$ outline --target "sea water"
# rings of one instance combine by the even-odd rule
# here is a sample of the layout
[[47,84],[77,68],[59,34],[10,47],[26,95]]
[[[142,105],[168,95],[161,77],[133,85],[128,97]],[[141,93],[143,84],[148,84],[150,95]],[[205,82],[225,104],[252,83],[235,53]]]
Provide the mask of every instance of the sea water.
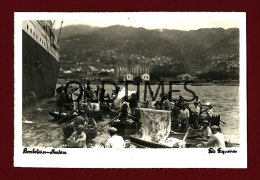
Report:
[[[220,125],[226,141],[234,142],[235,143],[239,143],[239,121],[246,121],[246,119],[239,119],[239,86],[219,86],[215,85],[207,86],[192,86],[188,85],[187,87],[198,95],[200,100],[204,103],[209,103],[213,106],[213,110],[214,114],[221,116],[221,120],[227,124],[221,122]],[[55,129],[55,130],[37,139],[33,138],[36,136],[47,131],[48,130],[56,127],[55,123],[50,121],[51,117],[48,115],[48,111],[52,111],[55,107],[55,104],[46,104],[41,106],[45,111],[40,112],[34,111],[23,113],[23,119],[22,123],[23,133],[23,146],[58,147],[64,147],[66,146],[64,141],[62,128]],[[181,92],[174,92],[172,98],[177,100],[179,96],[183,96],[186,99],[191,99],[193,95],[185,90],[183,85],[172,85],[172,90],[178,90]],[[115,87],[111,85],[105,85],[106,93],[112,93],[112,89],[115,89]],[[144,95],[144,85],[140,85],[140,100],[143,101]],[[150,85],[155,95],[158,85]],[[129,90],[136,90],[136,85],[129,84]],[[164,85],[164,92],[168,92],[169,88],[169,85]],[[95,90],[96,85],[92,83],[91,87]],[[97,124],[101,127],[106,121]],[[106,139],[104,132],[101,139]],[[125,85],[119,85],[122,89]],[[160,88],[159,95],[161,92]],[[192,104],[189,106],[193,106]]]

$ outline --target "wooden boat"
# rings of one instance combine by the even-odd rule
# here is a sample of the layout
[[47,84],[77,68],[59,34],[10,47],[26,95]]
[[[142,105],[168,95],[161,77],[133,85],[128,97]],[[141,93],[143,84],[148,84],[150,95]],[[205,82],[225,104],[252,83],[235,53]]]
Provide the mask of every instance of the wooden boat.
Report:
[[65,123],[70,120],[73,119],[79,115],[71,115],[67,113],[61,114],[56,113],[58,112],[49,112],[49,115],[53,117],[55,122],[58,124],[62,124]]
[[92,118],[95,119],[96,122],[101,121],[103,121],[103,112],[101,111],[91,111],[87,112],[87,114],[88,118]]
[[[180,128],[178,127],[173,127],[173,129],[168,137],[169,138],[175,138],[180,140],[185,139],[185,147],[188,148],[196,148],[197,143],[198,144],[201,144],[206,139],[202,139],[202,135],[198,134],[199,133],[194,130],[195,131],[189,131],[189,132],[186,137],[187,138],[184,138],[186,133],[184,133],[180,132]],[[131,134],[130,138],[130,142],[135,146],[141,148],[175,148],[179,147],[177,146],[170,147],[163,144],[161,144],[154,142],[146,141],[140,138],[141,137],[132,136]],[[214,116],[216,117],[208,118],[201,118],[199,121],[200,124],[204,119],[208,120],[211,124],[211,125],[215,125],[219,126],[220,122],[220,116]],[[225,141],[226,147],[239,147],[239,144]]]
[[133,136],[129,136],[130,138],[130,143],[139,148],[173,148],[168,146],[161,144],[157,143],[143,140],[140,138],[135,137]]
[[137,133],[140,128],[140,123],[135,122],[131,123],[124,123],[124,124],[119,121],[114,121],[110,123],[110,126],[113,127],[117,128],[118,132],[117,130],[118,135],[125,137],[123,138],[128,138],[129,135],[133,135]]
[[[70,120],[76,118],[74,117],[80,116],[75,114],[69,115],[69,113],[65,113],[59,114],[56,112],[49,112],[49,115],[53,117],[55,122],[58,124],[62,124]],[[94,121],[102,121],[103,119],[103,115],[102,111],[91,111],[87,112],[87,118],[92,118],[96,120]]]
[[[172,147],[157,143],[156,142],[146,141],[138,137],[135,137],[131,135],[130,138],[130,143],[139,148],[178,148],[178,146],[177,145]],[[187,148],[196,148],[196,145],[199,144],[203,142],[205,142],[205,140],[201,138],[195,138],[195,136],[187,136],[187,140],[186,138],[185,143],[186,141],[185,146]],[[237,143],[234,143],[226,141],[225,142],[226,147],[237,147],[241,146]],[[180,134],[178,134],[170,135],[169,138],[173,137],[179,139],[183,139],[184,135],[184,133]]]

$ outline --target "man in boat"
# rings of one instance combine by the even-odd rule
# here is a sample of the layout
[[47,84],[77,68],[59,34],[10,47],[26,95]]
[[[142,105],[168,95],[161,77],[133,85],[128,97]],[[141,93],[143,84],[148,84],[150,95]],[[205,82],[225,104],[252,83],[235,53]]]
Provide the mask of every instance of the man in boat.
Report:
[[121,106],[122,106],[120,111],[118,119],[120,120],[120,122],[115,124],[114,126],[118,128],[118,134],[119,134],[124,137],[125,137],[125,133],[127,126],[132,124],[134,121],[132,120],[136,120],[136,118],[130,114],[130,108],[128,103],[127,102],[123,102]]
[[172,124],[172,130],[176,129],[176,127],[177,129],[180,122],[179,121],[180,110],[178,106],[176,106],[176,102],[173,106],[171,114]]
[[56,90],[58,101],[57,99],[57,104],[59,108],[59,114],[60,114],[64,111],[65,107],[64,105],[66,102],[67,101],[64,88],[63,84],[61,84],[63,85],[56,89]]
[[182,108],[180,111],[179,117],[181,124],[181,132],[186,132],[187,130],[187,128],[189,124],[189,116],[190,118],[189,110],[188,110],[186,105],[184,104],[183,103]]
[[218,126],[214,125],[212,127],[211,125],[211,130],[213,135],[212,136],[209,140],[208,142],[204,142],[200,145],[197,146],[199,147],[216,147],[225,148],[225,142],[224,137],[222,133],[220,133],[220,128]]
[[117,130],[115,127],[111,127],[108,129],[109,135],[110,133],[110,138],[108,138],[108,139],[105,143],[105,148],[113,148],[120,149],[125,148],[125,143],[124,139],[120,136],[119,136],[116,134]]
[[94,92],[95,96],[95,101],[97,104],[99,100],[100,90],[100,86],[98,85],[97,84],[96,89]]
[[102,104],[104,102],[105,98],[105,91],[107,91],[103,88],[100,89],[99,98],[99,100]]
[[67,142],[68,143],[68,147],[70,147],[85,148],[86,146],[86,134],[82,131],[84,130],[84,126],[82,125],[78,125],[76,129],[68,139]]
[[134,92],[132,95],[131,93],[131,98],[129,100],[129,104],[132,116],[133,115],[135,115],[135,108],[139,107],[138,106],[138,101],[137,96]]
[[179,99],[177,103],[176,102],[176,106],[180,109],[181,109],[184,99],[182,96],[179,96]]
[[85,120],[86,118],[87,120],[87,116],[88,115],[84,114],[85,119],[84,118],[80,116],[77,116],[74,121],[73,126],[74,124],[75,130],[76,130],[79,125],[81,125],[85,126],[86,124],[86,120]]
[[209,126],[209,122],[206,120],[204,120],[202,125],[203,127],[202,131],[204,139],[205,138],[206,139],[210,139],[212,136],[212,134],[211,130]]
[[159,97],[157,97],[155,102],[154,105],[155,109],[157,110],[161,110],[162,109],[161,102]]
[[213,115],[212,105],[209,105],[207,111],[206,112],[209,118],[210,116],[212,119]]
[[76,113],[77,112],[79,107],[79,103],[80,99],[78,98],[80,94],[80,90],[81,90],[80,88],[76,86],[72,86],[71,88],[70,86],[69,93],[71,96],[72,101],[73,99],[73,109]]
[[202,109],[202,103],[200,99],[199,100],[199,96],[196,95],[195,98],[195,102],[199,103],[198,104],[199,109],[200,107],[200,112]]
[[200,109],[199,104],[196,100],[194,103],[194,108],[192,112],[193,118],[193,124],[195,129],[198,129],[200,127],[198,123],[199,118],[200,116],[199,117],[200,113]]
[[153,101],[153,92],[150,92],[150,94],[147,99],[146,102],[146,104],[145,104],[147,108],[151,109],[155,109]]
[[164,95],[162,98],[163,110],[170,111],[171,111],[171,104],[169,100],[167,95]]

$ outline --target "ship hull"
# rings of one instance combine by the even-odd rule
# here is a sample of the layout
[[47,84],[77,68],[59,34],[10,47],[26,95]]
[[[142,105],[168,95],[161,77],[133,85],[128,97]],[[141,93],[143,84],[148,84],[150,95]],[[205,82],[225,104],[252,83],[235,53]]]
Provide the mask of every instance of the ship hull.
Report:
[[[56,86],[57,78],[59,71],[60,66],[58,61],[45,49],[30,36],[25,32],[23,30],[22,35],[22,75],[22,87],[23,101],[23,105],[27,105],[31,103],[36,101],[36,98],[40,100],[54,96]],[[34,97],[34,93],[36,97]]]

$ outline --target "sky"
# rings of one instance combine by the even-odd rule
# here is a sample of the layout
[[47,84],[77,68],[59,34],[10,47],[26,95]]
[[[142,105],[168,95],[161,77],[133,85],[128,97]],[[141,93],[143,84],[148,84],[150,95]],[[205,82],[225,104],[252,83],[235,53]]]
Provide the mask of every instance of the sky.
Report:
[[164,12],[158,13],[150,12],[140,13],[134,12],[136,13],[64,13],[56,19],[55,17],[57,16],[53,16],[56,20],[54,28],[60,28],[61,24],[61,20],[63,20],[63,26],[82,24],[87,25],[98,27],[105,27],[113,25],[120,25],[136,27],[143,27],[147,29],[165,29],[188,30],[196,30],[202,28],[218,28],[220,27],[225,29],[230,28],[239,27],[239,13],[178,13]]

